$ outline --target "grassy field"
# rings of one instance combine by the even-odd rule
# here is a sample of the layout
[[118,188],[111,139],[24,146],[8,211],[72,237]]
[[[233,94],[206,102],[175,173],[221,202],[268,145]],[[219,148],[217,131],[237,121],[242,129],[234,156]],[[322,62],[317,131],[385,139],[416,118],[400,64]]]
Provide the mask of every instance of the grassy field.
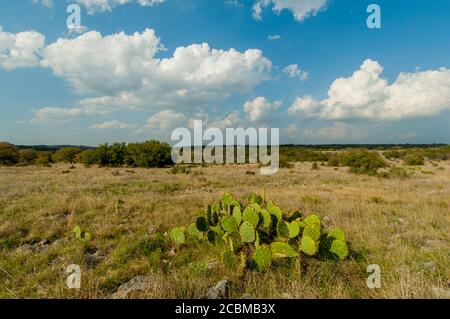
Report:
[[[54,165],[50,168],[33,167],[0,167],[0,298],[104,298],[115,292],[118,287],[139,274],[151,278],[145,290],[130,296],[146,298],[203,298],[206,290],[225,277],[231,282],[230,297],[239,298],[245,293],[257,298],[413,298],[447,297],[450,290],[450,163],[442,161],[435,165],[407,168],[413,175],[406,179],[373,177],[348,173],[348,168],[336,168],[319,165],[319,170],[311,170],[311,163],[296,163],[293,168],[282,169],[275,176],[261,176],[256,165],[193,167],[194,174],[170,175],[167,169],[86,168],[82,166]],[[301,274],[279,267],[264,273],[247,272],[242,275],[228,271],[221,266],[217,249],[207,244],[175,250],[165,239],[163,234],[172,227],[194,222],[194,213],[219,199],[226,191],[244,202],[249,192],[266,193],[267,197],[289,212],[300,208],[306,214],[317,213],[329,227],[338,226],[345,230],[353,253],[347,261],[310,262]],[[82,269],[81,290],[71,290],[66,287],[66,266],[77,263]],[[368,289],[366,267],[370,264],[379,264],[382,271],[382,288]],[[71,231],[76,225],[91,234],[91,239],[85,242],[75,239]]]

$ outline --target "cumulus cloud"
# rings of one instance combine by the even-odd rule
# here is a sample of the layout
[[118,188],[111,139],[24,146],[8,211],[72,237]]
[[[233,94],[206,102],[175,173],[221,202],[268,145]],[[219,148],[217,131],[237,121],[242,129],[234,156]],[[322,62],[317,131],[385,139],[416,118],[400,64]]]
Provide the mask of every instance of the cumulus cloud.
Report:
[[164,49],[154,31],[147,28],[144,32],[128,35],[123,32],[103,37],[100,33],[94,31],[88,32],[74,39],[60,39],[43,50],[41,65],[52,69],[55,75],[66,78],[78,94],[95,93],[103,100],[116,100],[119,95],[133,96],[134,104],[143,107],[187,105],[197,105],[224,99],[235,93],[248,91],[264,80],[268,79],[271,68],[271,61],[264,57],[260,50],[252,49],[242,52],[233,49],[223,50],[212,49],[207,43],[191,45],[177,48],[171,58],[157,59],[156,54]]
[[419,71],[408,73],[401,73],[393,83],[389,84],[387,80],[382,78],[383,67],[376,61],[368,59],[363,62],[360,68],[349,77],[336,79],[329,88],[327,99],[320,101],[315,100],[310,96],[298,98],[288,110],[288,114],[302,116],[308,118],[316,118],[332,120],[339,120],[361,118],[379,120],[399,120],[407,118],[435,116],[445,110],[450,109],[450,69],[442,68],[437,70]]
[[95,106],[84,106],[80,104],[75,107],[71,108],[57,107],[45,107],[37,109],[32,110],[35,116],[30,122],[33,123],[42,123],[63,122],[67,122],[71,120],[76,117],[82,116],[99,115],[105,115],[110,113],[112,109],[103,107]]
[[101,123],[92,125],[91,128],[96,129],[104,130],[119,129],[124,129],[129,128],[132,126],[128,124],[126,124],[117,120],[111,120],[113,121],[108,121]]
[[262,13],[265,8],[272,6],[273,11],[278,14],[283,10],[287,10],[291,11],[294,16],[295,20],[300,22],[311,16],[315,16],[318,12],[326,7],[328,0],[256,0],[253,7],[253,17],[257,20],[262,20]]
[[149,118],[144,126],[134,132],[136,134],[140,134],[148,132],[168,133],[169,131],[181,126],[185,125],[186,121],[186,117],[181,113],[177,112],[173,110],[164,110]]
[[35,31],[29,31],[17,33],[11,33],[3,32],[1,25],[0,28],[0,67],[9,70],[24,67],[33,67],[38,65],[39,61],[39,54],[41,50],[45,45],[45,36]]
[[243,109],[247,116],[247,120],[251,122],[258,122],[269,121],[273,119],[273,115],[274,111],[278,109],[281,106],[282,102],[280,101],[269,102],[265,97],[258,97],[253,100],[245,103]]
[[297,64],[294,64],[287,66],[283,69],[283,73],[290,77],[291,78],[298,78],[303,81],[307,80],[308,78],[308,72],[301,69],[299,67]]
[[94,14],[98,12],[103,12],[112,11],[113,8],[117,6],[129,3],[133,3],[133,2],[137,3],[142,6],[155,6],[163,3],[167,0],[77,0],[76,2],[85,6],[89,14]]

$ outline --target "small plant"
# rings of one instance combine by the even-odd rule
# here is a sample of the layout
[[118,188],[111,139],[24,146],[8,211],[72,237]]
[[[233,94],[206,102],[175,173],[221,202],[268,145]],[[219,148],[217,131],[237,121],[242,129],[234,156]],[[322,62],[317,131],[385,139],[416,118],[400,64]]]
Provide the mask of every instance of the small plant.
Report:
[[424,159],[422,155],[418,154],[410,154],[412,155],[407,155],[404,159],[405,164],[409,166],[420,166],[425,165]]
[[319,170],[320,169],[319,166],[317,162],[313,162],[312,165],[311,169],[314,170]]
[[88,241],[92,238],[91,237],[90,233],[86,232],[81,230],[80,226],[75,226],[71,233],[73,233],[75,238],[84,241]]
[[221,258],[224,266],[234,271],[248,269],[263,271],[270,268],[275,260],[282,259],[297,259],[301,262],[303,258],[327,258],[344,260],[348,255],[348,249],[344,232],[338,228],[328,233],[323,231],[320,218],[316,215],[303,216],[302,212],[285,213],[282,209],[271,202],[267,202],[263,197],[253,193],[248,196],[248,205],[244,205],[228,194],[223,195],[219,202],[209,206],[206,210],[198,212],[196,222],[190,225],[187,230],[183,227],[178,227],[171,230],[170,235],[172,242],[176,244],[183,244],[189,238],[208,241],[212,244],[221,246],[223,250]]

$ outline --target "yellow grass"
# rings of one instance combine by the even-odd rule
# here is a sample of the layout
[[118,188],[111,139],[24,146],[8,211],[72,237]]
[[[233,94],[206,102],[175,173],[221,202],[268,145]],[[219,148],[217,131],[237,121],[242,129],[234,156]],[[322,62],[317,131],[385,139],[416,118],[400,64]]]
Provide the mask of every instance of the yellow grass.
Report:
[[[283,169],[275,176],[261,176],[257,167],[248,165],[193,168],[203,172],[200,176],[167,174],[168,169],[85,168],[81,166],[71,169],[63,164],[49,168],[27,167],[0,168],[0,298],[104,298],[136,275],[149,275],[153,280],[151,285],[136,297],[151,298],[202,298],[207,288],[226,276],[231,282],[231,297],[239,298],[246,292],[258,298],[280,298],[284,293],[296,298],[428,298],[445,297],[449,290],[450,268],[450,164],[440,161],[438,166],[430,165],[412,170],[413,176],[408,179],[387,179],[350,174],[347,169],[319,166],[321,170],[311,170],[311,163],[297,163],[293,169]],[[249,272],[241,276],[227,271],[214,261],[218,260],[219,251],[205,245],[176,251],[176,256],[170,256],[167,251],[149,254],[142,253],[136,247],[147,239],[153,240],[158,232],[164,232],[172,227],[191,224],[195,212],[218,200],[225,191],[244,201],[249,192],[266,193],[267,197],[287,211],[300,209],[307,214],[316,213],[330,225],[344,228],[354,253],[349,260],[342,262],[310,262],[302,275],[279,266],[264,274]],[[82,269],[82,288],[78,291],[66,289],[66,266],[77,263]],[[382,269],[382,288],[371,290],[366,285],[366,266],[377,263]],[[70,231],[77,225],[91,234],[92,239],[87,244],[71,237]],[[96,267],[86,267],[87,254],[96,254],[104,258]],[[246,171],[255,171],[257,175],[248,175]],[[49,242],[35,245],[45,239]]]

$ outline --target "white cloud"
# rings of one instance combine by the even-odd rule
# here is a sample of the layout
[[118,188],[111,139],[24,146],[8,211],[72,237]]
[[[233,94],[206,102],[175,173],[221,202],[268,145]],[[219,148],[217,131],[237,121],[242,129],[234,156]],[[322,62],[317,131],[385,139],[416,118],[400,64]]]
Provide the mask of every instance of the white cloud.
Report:
[[0,67],[8,70],[12,70],[16,68],[37,66],[39,62],[39,56],[40,50],[45,46],[45,36],[35,31],[29,31],[17,33],[16,34],[12,33],[3,32],[0,25]]
[[355,141],[367,139],[369,135],[367,129],[361,126],[355,126],[348,124],[340,122],[335,122],[332,126],[328,127],[324,127],[317,130],[308,130],[308,129],[303,132],[303,136],[309,138],[316,138],[335,141],[340,140],[351,140]]
[[417,71],[412,73],[401,73],[393,83],[389,84],[386,79],[380,78],[384,68],[377,62],[369,59],[364,61],[359,70],[355,71],[352,76],[335,80],[330,87],[327,98],[319,102],[308,96],[297,99],[287,112],[291,115],[298,115],[309,118],[315,118],[337,120],[356,118],[362,118],[380,120],[400,120],[405,118],[434,116],[450,108],[450,70],[445,68],[421,72]]
[[163,3],[167,0],[77,0],[76,2],[85,6],[89,14],[94,14],[100,12],[112,11],[113,8],[117,6],[129,3],[136,2],[142,6],[155,6]]
[[33,123],[43,123],[62,122],[66,122],[71,120],[76,117],[82,116],[99,115],[104,115],[109,114],[111,110],[107,108],[94,106],[84,106],[80,105],[72,108],[56,107],[45,107],[33,110],[32,110],[35,116],[30,122]]
[[171,58],[159,59],[154,56],[163,49],[159,39],[153,30],[148,29],[141,33],[130,35],[119,33],[103,37],[100,33],[93,31],[84,34],[74,39],[60,39],[43,50],[42,66],[51,68],[56,76],[65,77],[78,93],[97,93],[103,101],[116,100],[119,95],[133,96],[135,106],[148,107],[162,106],[193,105],[199,106],[206,103],[224,99],[233,94],[248,91],[264,80],[268,79],[271,68],[271,61],[265,58],[260,50],[252,49],[242,52],[232,49],[226,51],[213,49],[207,44],[196,44],[177,48]]
[[117,120],[112,120],[114,121],[108,121],[101,123],[92,125],[91,128],[96,129],[106,130],[117,129],[125,129],[131,127],[131,125],[123,123]]
[[299,67],[297,64],[293,64],[288,66],[287,66],[283,69],[283,73],[287,75],[291,78],[296,78],[296,77],[303,81],[307,80],[308,78],[308,72],[301,69]]
[[122,32],[117,34],[103,37],[99,32],[93,31],[83,34],[74,39],[60,39],[46,47],[42,52],[43,58],[41,65],[52,69],[55,75],[66,78],[78,93],[88,93],[111,94],[118,91],[133,90],[140,88],[143,84],[143,79],[156,68],[157,61],[153,57],[161,48],[159,39],[155,34],[154,30],[147,29],[142,33],[135,33],[129,36]]
[[137,134],[141,134],[147,132],[158,132],[159,134],[164,133],[168,133],[169,131],[181,126],[185,125],[186,121],[186,117],[181,113],[177,112],[173,110],[164,110],[154,115],[148,119],[146,124],[142,127],[133,133]]
[[281,36],[279,35],[269,35],[268,38],[269,40],[274,41],[281,40]]
[[272,6],[273,11],[278,14],[283,10],[290,10],[294,16],[295,20],[300,22],[311,16],[315,16],[318,12],[326,7],[328,0],[255,0],[253,8],[253,17],[257,20],[262,20],[262,11],[267,7]]
[[274,111],[278,109],[281,106],[282,102],[280,101],[269,102],[265,97],[258,97],[253,100],[246,102],[244,105],[244,111],[247,115],[247,120],[254,122],[258,122],[269,121],[273,119],[273,115]]

